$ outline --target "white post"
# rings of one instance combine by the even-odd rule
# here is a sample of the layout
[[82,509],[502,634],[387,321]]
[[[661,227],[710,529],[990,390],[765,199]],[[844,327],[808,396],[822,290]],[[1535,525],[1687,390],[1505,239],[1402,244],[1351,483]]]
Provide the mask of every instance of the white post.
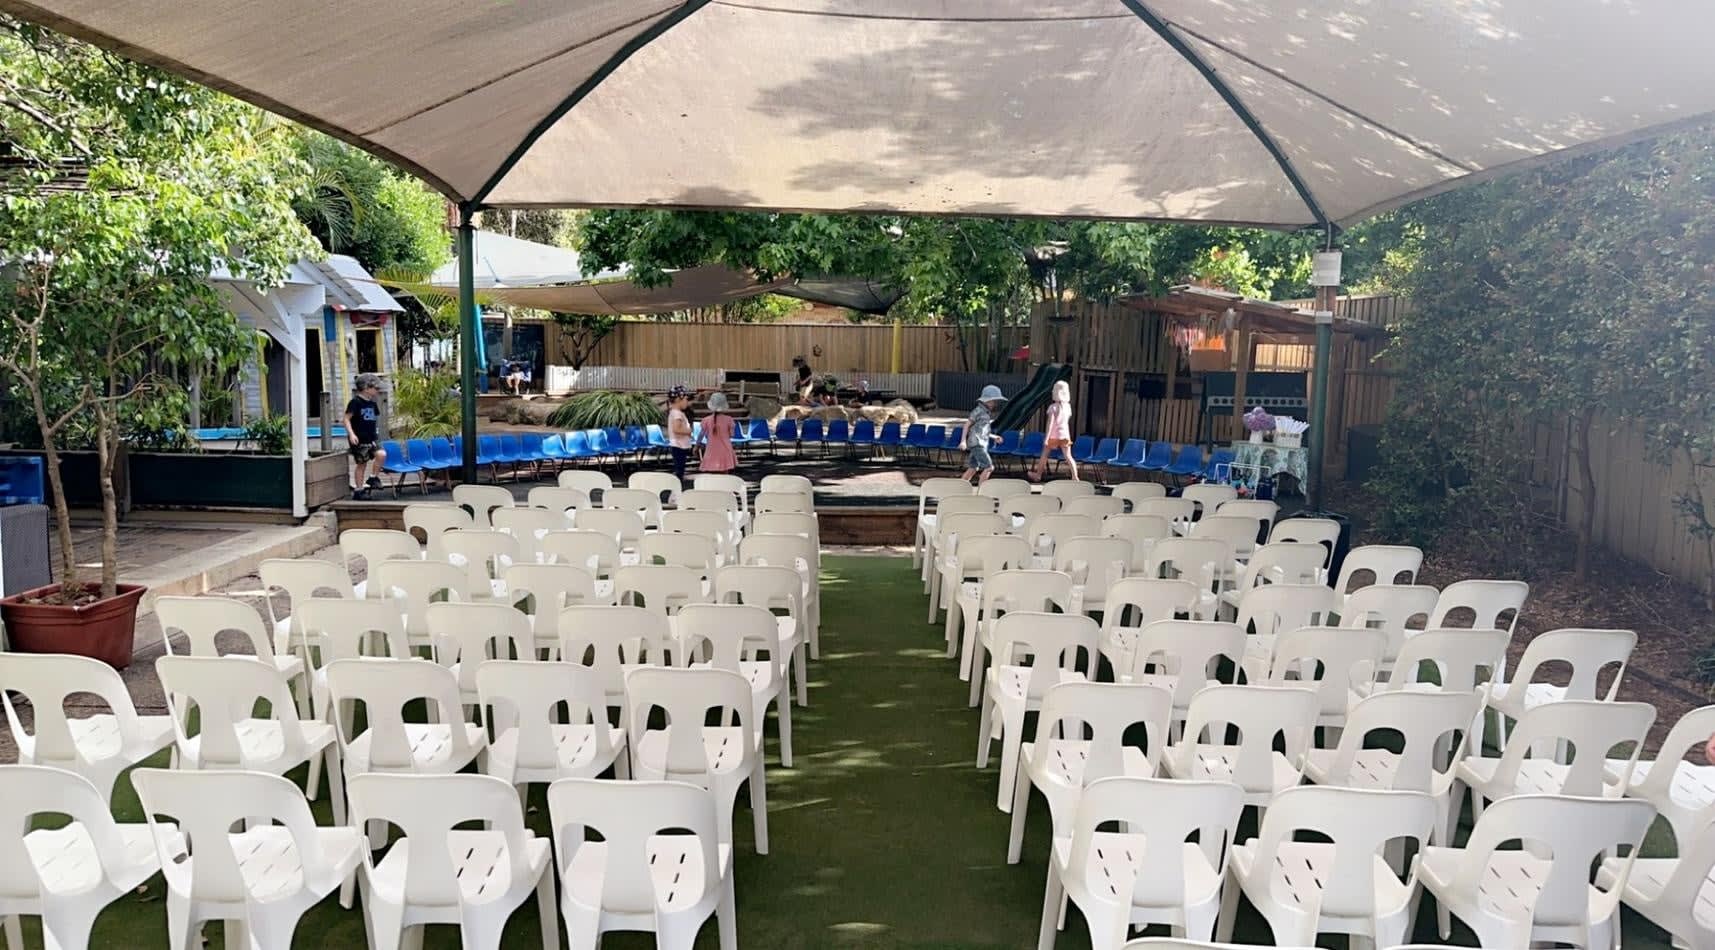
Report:
[[[290,401],[293,504],[293,512],[296,517],[308,516],[305,482],[309,449],[307,432],[308,410],[307,375],[305,359],[288,350],[287,354],[289,371]],[[324,420],[324,428],[329,424]]]

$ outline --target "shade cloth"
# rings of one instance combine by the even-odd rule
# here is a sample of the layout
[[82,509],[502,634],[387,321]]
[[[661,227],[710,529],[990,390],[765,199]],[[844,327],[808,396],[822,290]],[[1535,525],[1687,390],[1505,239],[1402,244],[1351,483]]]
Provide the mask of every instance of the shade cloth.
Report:
[[1182,0],[403,0],[0,0],[0,8],[207,83],[390,158],[466,206],[677,206],[1148,218],[1286,226],[1347,221],[1560,151],[1588,148],[1708,117],[1715,109],[1715,4],[1675,0],[1426,0],[1412,3]]

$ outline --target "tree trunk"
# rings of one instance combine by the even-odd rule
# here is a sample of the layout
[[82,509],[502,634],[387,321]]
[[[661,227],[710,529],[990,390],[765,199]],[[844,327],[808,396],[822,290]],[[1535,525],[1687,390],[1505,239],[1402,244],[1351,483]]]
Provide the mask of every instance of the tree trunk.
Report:
[[[101,582],[101,597],[106,598],[115,596],[117,580],[117,499],[113,481],[113,473],[118,447],[117,421],[114,417],[116,405],[110,402],[97,405],[98,443],[100,470],[99,484],[102,498]],[[114,395],[115,383],[109,382],[109,396]]]
[[1577,542],[1574,569],[1575,579],[1580,582],[1588,581],[1597,501],[1595,481],[1591,461],[1590,433],[1595,417],[1595,409],[1586,409],[1578,417],[1578,444],[1576,452],[1580,481],[1580,492],[1583,501],[1581,515],[1577,529]]
[[63,590],[74,589],[78,584],[78,571],[69,510],[61,472],[59,455],[51,439],[44,439],[45,466],[52,497],[61,558],[60,582]]

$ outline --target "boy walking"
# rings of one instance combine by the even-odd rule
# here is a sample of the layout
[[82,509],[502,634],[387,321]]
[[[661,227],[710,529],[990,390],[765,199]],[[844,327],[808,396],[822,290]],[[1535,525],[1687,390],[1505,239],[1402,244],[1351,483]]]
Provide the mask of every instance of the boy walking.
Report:
[[1000,437],[991,434],[994,414],[1007,399],[997,386],[990,384],[983,389],[975,406],[969,416],[966,429],[965,444],[969,454],[968,466],[961,477],[968,482],[975,475],[979,486],[991,477],[994,466],[989,450],[990,443],[1000,441]]
[[379,376],[369,373],[358,374],[354,384],[354,395],[346,407],[343,422],[350,446],[348,452],[354,463],[352,486],[354,500],[368,500],[372,490],[383,488],[379,475],[386,457],[378,442],[379,409],[376,402],[380,388]]

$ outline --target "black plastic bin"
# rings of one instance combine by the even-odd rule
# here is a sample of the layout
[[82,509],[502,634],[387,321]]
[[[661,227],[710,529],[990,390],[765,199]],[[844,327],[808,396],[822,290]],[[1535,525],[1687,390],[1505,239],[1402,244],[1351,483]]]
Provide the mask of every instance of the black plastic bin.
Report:
[[1335,521],[1341,528],[1334,546],[1333,555],[1330,567],[1330,585],[1337,578],[1351,546],[1352,530],[1350,519],[1345,515],[1335,512],[1304,509],[1280,516],[1280,521],[1298,518],[1317,518]]

